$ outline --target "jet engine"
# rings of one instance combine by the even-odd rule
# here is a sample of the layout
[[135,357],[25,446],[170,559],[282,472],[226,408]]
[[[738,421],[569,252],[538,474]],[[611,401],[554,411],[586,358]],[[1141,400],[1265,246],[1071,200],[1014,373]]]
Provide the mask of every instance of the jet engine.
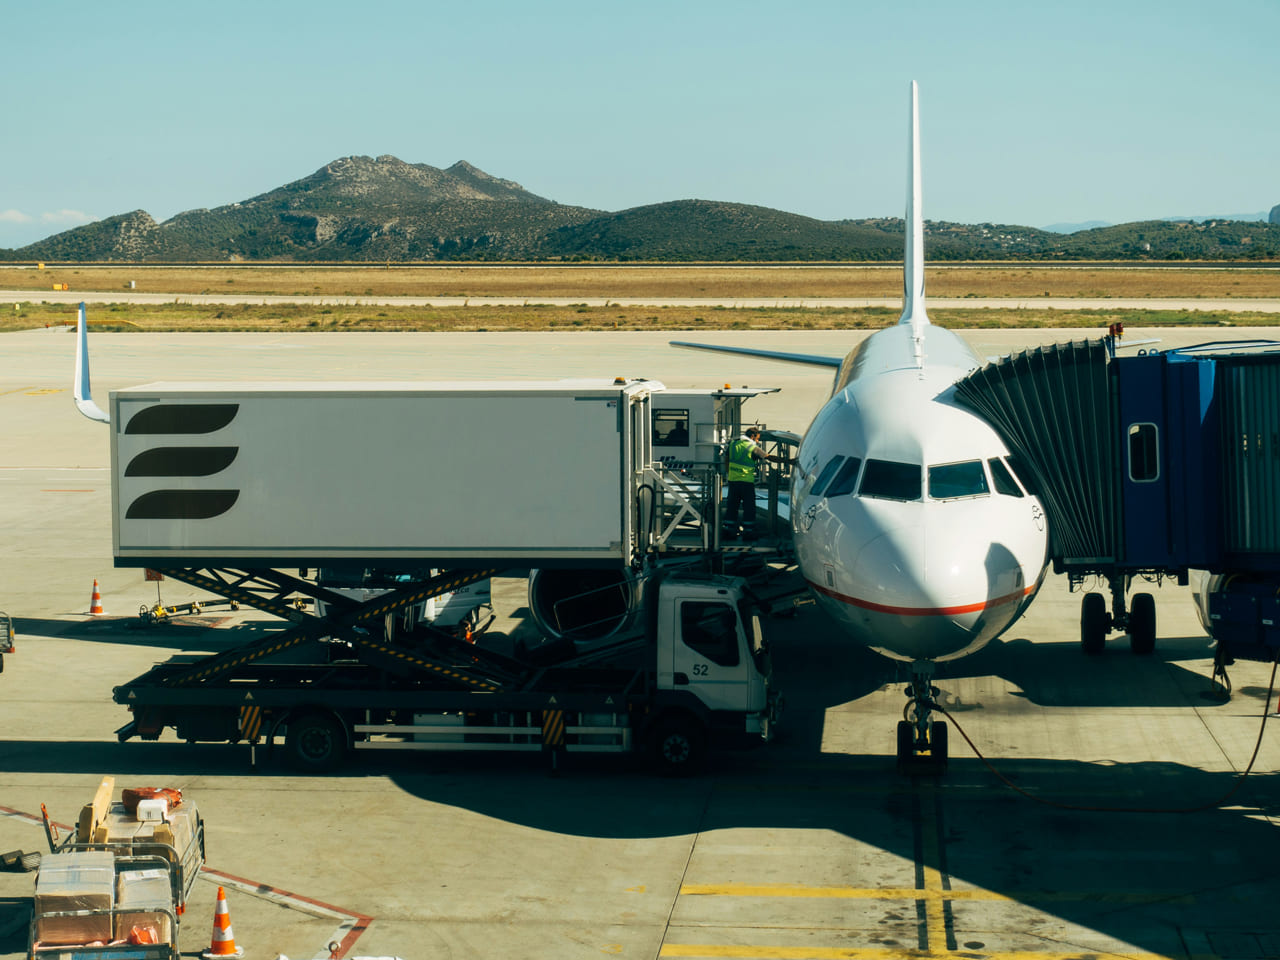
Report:
[[580,646],[608,640],[632,626],[641,611],[641,583],[627,570],[587,570],[535,569],[529,575],[529,607],[537,627],[549,638],[570,640]]

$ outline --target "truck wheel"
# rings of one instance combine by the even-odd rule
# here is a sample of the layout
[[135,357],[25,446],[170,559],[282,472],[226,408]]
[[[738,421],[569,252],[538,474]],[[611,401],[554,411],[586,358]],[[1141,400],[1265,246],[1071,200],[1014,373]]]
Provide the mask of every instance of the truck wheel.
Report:
[[345,758],[348,748],[347,734],[342,724],[332,715],[316,712],[310,712],[291,717],[287,723],[286,750],[293,766],[302,772],[313,773],[328,772],[338,767]]
[[705,761],[706,745],[705,731],[694,718],[672,718],[659,723],[653,737],[654,756],[662,772],[668,775],[678,776],[691,774],[700,768]]

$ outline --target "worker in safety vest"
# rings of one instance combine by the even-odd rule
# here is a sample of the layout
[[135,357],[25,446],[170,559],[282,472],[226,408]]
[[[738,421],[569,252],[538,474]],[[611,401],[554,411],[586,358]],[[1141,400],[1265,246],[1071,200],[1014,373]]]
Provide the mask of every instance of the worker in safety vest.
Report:
[[752,425],[746,429],[743,435],[728,446],[728,500],[725,515],[726,524],[725,535],[727,539],[735,539],[740,535],[739,518],[740,506],[747,535],[753,538],[756,511],[755,494],[756,462],[763,460],[780,461],[780,457],[766,454],[759,444],[760,430]]

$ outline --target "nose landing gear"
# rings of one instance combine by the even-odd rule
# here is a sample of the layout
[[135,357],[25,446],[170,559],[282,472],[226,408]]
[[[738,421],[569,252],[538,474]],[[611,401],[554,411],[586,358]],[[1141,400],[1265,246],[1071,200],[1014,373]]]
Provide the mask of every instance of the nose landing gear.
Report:
[[948,756],[948,730],[945,721],[933,719],[932,713],[936,703],[935,698],[940,691],[931,683],[936,666],[932,661],[915,661],[912,665],[912,679],[905,692],[908,700],[903,712],[904,719],[897,724],[897,764],[900,773],[941,773],[946,767]]

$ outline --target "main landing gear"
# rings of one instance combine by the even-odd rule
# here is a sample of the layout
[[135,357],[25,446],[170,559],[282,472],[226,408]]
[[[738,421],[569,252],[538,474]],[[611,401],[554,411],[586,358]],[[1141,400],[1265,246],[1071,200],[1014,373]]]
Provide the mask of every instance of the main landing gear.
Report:
[[1108,613],[1105,597],[1099,592],[1086,593],[1082,599],[1080,636],[1082,649],[1089,654],[1100,654],[1104,649],[1108,633],[1114,631],[1128,631],[1132,653],[1149,656],[1154,650],[1156,641],[1156,615],[1154,597],[1147,592],[1133,595],[1130,607],[1126,611],[1125,594],[1131,578],[1127,576],[1110,576],[1108,580],[1112,596],[1112,612]]
[[948,729],[945,721],[932,719],[939,689],[931,684],[935,669],[934,662],[921,660],[912,663],[912,678],[906,690],[907,702],[903,712],[904,719],[897,724],[897,762],[899,771],[905,773],[937,773],[945,769],[948,757]]

